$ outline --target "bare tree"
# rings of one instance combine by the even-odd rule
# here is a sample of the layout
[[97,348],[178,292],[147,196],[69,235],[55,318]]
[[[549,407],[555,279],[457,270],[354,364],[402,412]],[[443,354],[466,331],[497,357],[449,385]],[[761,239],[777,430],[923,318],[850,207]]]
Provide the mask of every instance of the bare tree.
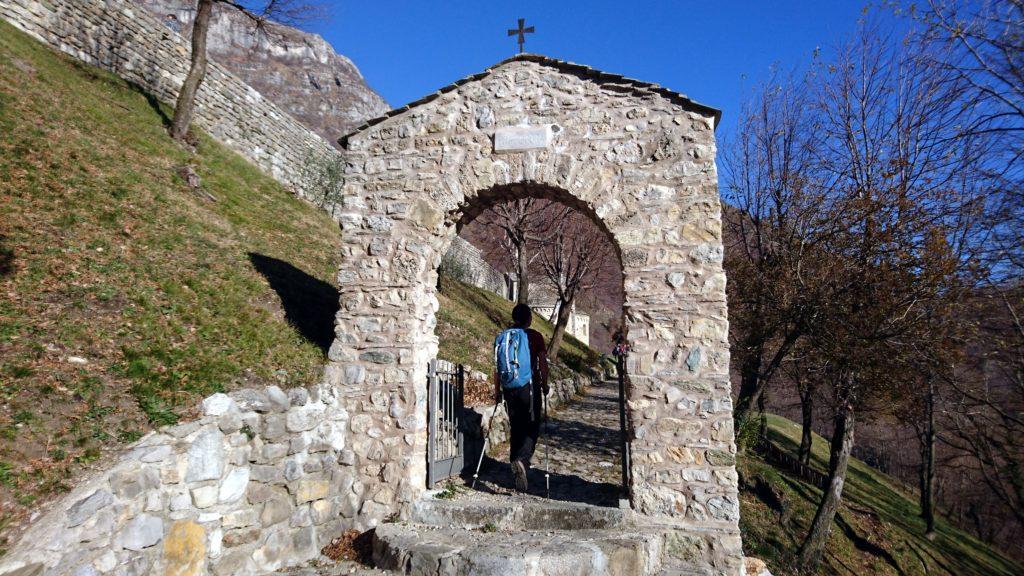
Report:
[[559,224],[572,209],[567,206],[547,200],[532,198],[524,198],[491,205],[480,217],[480,226],[491,227],[501,231],[500,240],[500,248],[506,258],[510,269],[515,273],[517,284],[517,303],[529,304],[531,280],[531,269],[543,246],[550,242]]
[[828,287],[809,335],[813,348],[829,361],[834,430],[830,447],[829,480],[811,527],[799,550],[800,564],[807,569],[819,563],[841,497],[854,437],[856,415],[882,403],[887,404],[901,391],[893,385],[891,375],[905,365],[908,354],[904,340],[928,321],[928,303],[944,293],[967,261],[977,193],[973,180],[960,179],[961,174],[975,170],[983,155],[960,128],[967,117],[960,103],[962,83],[904,42],[895,41],[865,25],[854,40],[841,48],[836,61],[819,67],[815,102],[819,140],[817,165],[825,177],[818,181],[825,186],[821,216],[836,232],[822,237],[821,249],[833,258],[826,277],[816,285]]
[[781,373],[796,389],[800,401],[801,413],[801,439],[797,453],[797,461],[804,466],[809,466],[812,452],[815,408],[815,400],[822,382],[828,373],[828,367],[827,360],[820,359],[812,350],[803,345],[799,345],[789,360],[784,364]]
[[942,438],[945,443],[970,458],[973,469],[989,491],[1020,526],[1024,527],[1024,436],[1024,325],[1020,312],[1024,299],[1024,289],[1018,280],[1011,284],[987,289],[974,300],[974,315],[978,320],[978,335],[970,344],[974,351],[968,365],[960,367],[952,384],[957,404],[946,413],[950,429]]
[[570,317],[578,298],[582,293],[595,287],[604,278],[605,266],[613,252],[612,245],[607,237],[589,217],[577,211],[571,211],[562,216],[553,228],[553,232],[541,254],[540,258],[545,277],[556,292],[556,314],[553,334],[546,353],[552,362],[557,358]]
[[194,112],[196,95],[205,77],[208,65],[207,42],[210,25],[215,5],[220,5],[230,9],[238,10],[252,21],[254,34],[268,34],[270,21],[274,21],[284,24],[297,24],[310,19],[321,13],[320,9],[313,5],[301,3],[297,0],[266,0],[252,4],[251,8],[230,0],[198,0],[196,11],[191,30],[191,53],[189,70],[179,93],[169,131],[173,139],[183,142],[191,124]]
[[766,83],[745,107],[736,140],[724,150],[725,197],[728,204],[724,216],[726,248],[725,266],[729,276],[730,328],[733,356],[739,365],[740,385],[734,416],[742,448],[747,436],[744,431],[766,387],[807,328],[811,308],[807,304],[808,291],[797,280],[808,273],[814,254],[812,241],[818,203],[812,186],[813,131],[804,81],[776,77]]
[[[957,463],[989,490],[1004,518],[1014,518],[1020,531],[1024,528],[1024,429],[1024,329],[1020,321],[1024,314],[1024,114],[1024,3],[1019,0],[985,0],[974,3],[946,3],[930,0],[914,14],[923,27],[918,39],[923,51],[944,74],[963,87],[959,106],[974,112],[961,123],[962,135],[985,143],[986,160],[977,167],[975,177],[987,179],[986,236],[978,245],[983,249],[976,257],[987,276],[957,319],[975,328],[965,344],[970,352],[945,381],[952,387],[942,416],[946,429],[938,438],[958,454]],[[974,519],[990,507],[976,501],[970,510]]]

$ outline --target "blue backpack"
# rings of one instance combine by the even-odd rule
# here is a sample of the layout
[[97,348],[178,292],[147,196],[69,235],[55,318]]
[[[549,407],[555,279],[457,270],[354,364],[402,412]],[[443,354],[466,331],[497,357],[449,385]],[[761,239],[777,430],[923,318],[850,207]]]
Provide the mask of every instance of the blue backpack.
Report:
[[503,331],[497,336],[494,346],[494,353],[497,373],[503,389],[518,389],[531,382],[532,374],[531,358],[528,337],[524,329],[517,328],[511,328]]

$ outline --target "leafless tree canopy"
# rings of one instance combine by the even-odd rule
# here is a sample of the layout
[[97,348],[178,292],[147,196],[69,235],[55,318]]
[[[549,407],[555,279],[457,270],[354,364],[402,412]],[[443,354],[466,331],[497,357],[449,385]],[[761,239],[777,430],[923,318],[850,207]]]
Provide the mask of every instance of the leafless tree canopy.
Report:
[[[929,36],[896,36],[867,23],[828,60],[818,60],[805,75],[776,76],[756,93],[745,108],[738,136],[723,153],[726,197],[736,211],[726,210],[731,333],[740,381],[737,416],[741,442],[747,417],[772,378],[790,383],[804,407],[804,427],[810,428],[813,399],[825,399],[833,416],[828,488],[800,551],[800,564],[809,568],[820,560],[838,504],[859,418],[891,414],[920,426],[922,470],[922,515],[928,519],[933,498],[939,419],[936,411],[939,383],[953,378],[955,362],[968,335],[952,317],[995,266],[985,260],[989,241],[1006,231],[1006,200],[992,201],[996,183],[1006,183],[1010,171],[994,169],[1016,158],[1000,156],[1003,136],[1014,131],[983,129],[1006,120],[991,113],[995,104],[980,107],[977,81],[950,61],[951,48]],[[1000,213],[1003,229],[991,224]]]
[[553,360],[557,357],[571,313],[580,295],[597,287],[603,282],[615,281],[606,274],[605,263],[613,259],[614,253],[608,237],[585,215],[577,211],[566,211],[552,226],[553,233],[540,252],[542,268],[549,285],[555,288],[557,300],[556,304],[557,314],[554,333],[548,348],[548,357]]

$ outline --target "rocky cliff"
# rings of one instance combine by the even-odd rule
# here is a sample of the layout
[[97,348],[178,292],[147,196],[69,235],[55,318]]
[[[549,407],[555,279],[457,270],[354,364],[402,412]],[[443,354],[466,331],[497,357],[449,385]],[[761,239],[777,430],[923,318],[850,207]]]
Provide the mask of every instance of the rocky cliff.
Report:
[[[256,32],[250,19],[237,10],[218,4],[215,8],[209,39],[210,56],[301,122],[335,145],[337,139],[366,120],[380,115],[389,110],[387,103],[369,87],[353,62],[337,52],[320,36],[283,25],[270,24],[265,32]],[[188,37],[195,12],[195,2],[191,0],[133,0],[171,28]]]

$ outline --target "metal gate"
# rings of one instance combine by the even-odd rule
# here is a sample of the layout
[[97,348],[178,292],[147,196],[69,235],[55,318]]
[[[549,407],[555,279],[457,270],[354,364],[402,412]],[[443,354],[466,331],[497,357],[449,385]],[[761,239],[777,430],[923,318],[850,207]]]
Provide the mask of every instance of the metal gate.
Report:
[[428,407],[427,480],[428,488],[432,488],[438,482],[461,473],[464,463],[464,445],[461,423],[463,408],[465,371],[463,365],[455,365],[451,362],[435,359],[430,362],[428,370]]
[[622,352],[617,359],[617,368],[619,400],[620,435],[621,459],[621,470],[622,492],[627,499],[631,497],[631,450],[630,439],[632,435],[626,413],[626,386],[627,352]]

